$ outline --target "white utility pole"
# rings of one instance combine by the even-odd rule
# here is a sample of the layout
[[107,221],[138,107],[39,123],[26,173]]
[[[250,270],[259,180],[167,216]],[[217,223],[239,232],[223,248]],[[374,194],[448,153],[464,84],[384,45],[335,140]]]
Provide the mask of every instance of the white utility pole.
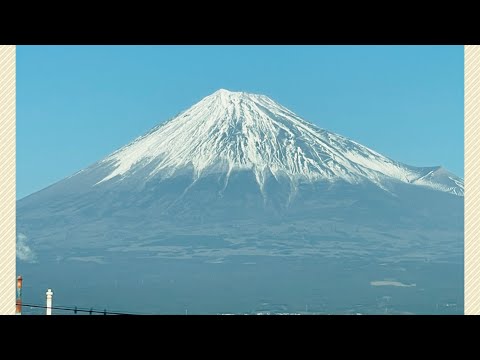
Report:
[[49,290],[46,293],[46,315],[52,315],[52,299],[53,293],[51,289],[47,289]]

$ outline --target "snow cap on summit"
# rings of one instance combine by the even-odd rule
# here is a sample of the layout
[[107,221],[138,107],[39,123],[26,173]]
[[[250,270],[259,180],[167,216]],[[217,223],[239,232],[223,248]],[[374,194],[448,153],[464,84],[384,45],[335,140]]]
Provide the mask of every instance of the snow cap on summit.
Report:
[[219,94],[217,95],[226,94],[224,95],[231,94],[246,94],[248,93],[237,91],[232,91],[222,88],[218,89],[218,90],[211,94],[212,95]]
[[133,176],[139,168],[149,168],[149,177],[159,176],[163,178],[173,176],[177,171],[187,169],[197,178],[212,172],[230,173],[237,170],[251,170],[262,190],[268,176],[287,178],[295,188],[300,181],[336,181],[341,180],[351,183],[370,182],[382,187],[385,182],[394,180],[429,187],[463,196],[463,180],[449,173],[432,176],[432,168],[417,168],[394,161],[364,146],[337,134],[321,129],[264,95],[219,89],[174,118],[115,152],[102,161],[111,169],[109,174],[98,183]]

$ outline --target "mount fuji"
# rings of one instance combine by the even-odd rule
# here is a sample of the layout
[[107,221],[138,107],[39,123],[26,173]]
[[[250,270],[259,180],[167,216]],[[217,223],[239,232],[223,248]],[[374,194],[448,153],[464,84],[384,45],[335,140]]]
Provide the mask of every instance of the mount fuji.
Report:
[[[221,89],[87,168],[17,202],[17,231],[22,237],[22,244],[35,254],[34,261],[19,261],[19,267],[34,279],[43,278],[63,290],[64,302],[78,301],[127,308],[131,305],[128,290],[146,283],[153,285],[140,289],[152,299],[142,307],[153,312],[177,313],[188,307],[199,313],[226,312],[299,312],[307,298],[318,313],[384,312],[385,297],[392,298],[391,311],[399,313],[428,313],[445,305],[445,311],[463,311],[463,211],[464,181],[440,166],[416,167],[400,163],[345,137],[317,127],[266,96]],[[89,283],[91,296],[79,296],[76,285]],[[111,289],[107,293],[98,290],[101,286]],[[68,272],[69,282],[63,277]]]

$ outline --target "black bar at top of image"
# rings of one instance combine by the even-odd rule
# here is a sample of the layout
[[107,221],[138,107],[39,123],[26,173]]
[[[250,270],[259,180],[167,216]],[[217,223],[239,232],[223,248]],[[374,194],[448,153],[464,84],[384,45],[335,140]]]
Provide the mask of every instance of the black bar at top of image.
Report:
[[[367,11],[366,5],[356,5],[360,9],[353,9],[351,4],[341,2],[336,10],[325,8],[325,4],[316,9],[291,5],[287,6],[274,5],[275,9],[263,10],[243,4],[226,5],[223,12],[209,11],[206,4],[193,16],[185,16],[186,9],[179,10],[167,9],[151,11],[145,10],[139,15],[133,10],[125,17],[102,14],[97,10],[76,10],[66,15],[54,13],[29,17],[3,15],[8,21],[0,22],[0,44],[33,45],[64,45],[68,44],[89,45],[167,45],[171,44],[188,45],[291,45],[295,44],[308,45],[369,45],[373,44],[384,45],[406,44],[433,45],[437,44],[458,45],[480,44],[479,28],[475,26],[477,22],[467,18],[473,13],[462,10],[461,16],[454,16],[454,8],[443,9],[444,15],[440,16],[434,8],[421,12],[417,9],[396,9],[393,5],[390,11]],[[192,7],[185,3],[183,7]]]

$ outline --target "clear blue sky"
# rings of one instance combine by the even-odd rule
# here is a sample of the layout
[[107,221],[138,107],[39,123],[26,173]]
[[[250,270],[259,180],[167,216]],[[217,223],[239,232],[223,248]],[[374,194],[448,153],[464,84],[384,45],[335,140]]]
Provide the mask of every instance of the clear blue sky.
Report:
[[464,140],[463,101],[463,46],[17,46],[17,199],[45,187],[95,162],[220,88],[266,94],[304,118],[324,128],[346,136],[396,160],[415,166],[441,165],[463,178]]

